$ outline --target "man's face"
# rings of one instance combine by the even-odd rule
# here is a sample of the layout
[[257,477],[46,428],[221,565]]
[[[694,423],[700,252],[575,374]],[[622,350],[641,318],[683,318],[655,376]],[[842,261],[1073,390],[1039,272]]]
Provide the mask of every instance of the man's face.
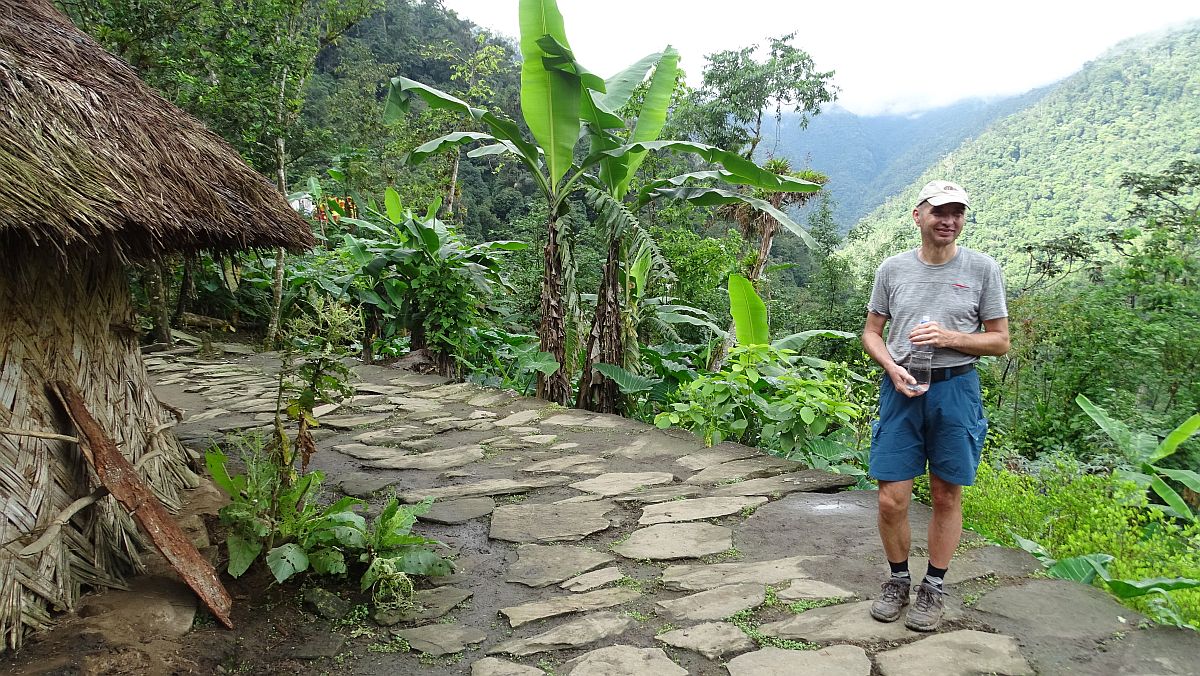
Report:
[[924,202],[913,211],[913,217],[921,233],[923,243],[938,246],[944,246],[954,242],[961,232],[964,223],[966,207],[960,203],[950,203],[939,206],[932,206],[928,202]]

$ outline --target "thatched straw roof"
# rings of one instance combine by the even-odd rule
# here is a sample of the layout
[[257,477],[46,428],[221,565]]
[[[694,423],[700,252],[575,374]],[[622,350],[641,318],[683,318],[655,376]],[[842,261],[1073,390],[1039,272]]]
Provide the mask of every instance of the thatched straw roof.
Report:
[[213,250],[282,246],[295,250],[314,244],[310,229],[267,179],[249,168],[229,145],[143,83],[126,63],[106,52],[45,0],[0,0],[0,260],[25,246],[52,246],[63,252],[78,245],[106,251],[114,248],[124,259],[142,259],[170,251]]

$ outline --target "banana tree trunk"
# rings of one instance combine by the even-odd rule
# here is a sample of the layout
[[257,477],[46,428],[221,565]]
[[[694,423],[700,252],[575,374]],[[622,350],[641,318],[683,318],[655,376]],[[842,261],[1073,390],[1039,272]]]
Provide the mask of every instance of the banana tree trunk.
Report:
[[457,181],[459,170],[461,152],[455,150],[453,153],[453,162],[448,192],[445,203],[445,218],[447,222],[453,222],[453,218],[457,188]]
[[144,284],[147,295],[153,322],[153,333],[155,341],[169,345],[173,344],[170,326],[170,315],[168,299],[168,290],[164,279],[163,262],[156,260],[148,263],[143,276]]
[[550,353],[559,364],[559,369],[549,376],[538,373],[537,392],[538,397],[565,406],[569,401],[571,389],[566,368],[566,312],[564,296],[564,273],[560,239],[562,235],[556,216],[550,215],[547,225],[547,240],[544,250],[544,271],[541,303],[540,350]]
[[593,368],[598,362],[624,366],[623,324],[619,278],[621,246],[619,238],[612,238],[597,299],[596,314],[587,342],[586,359],[580,381],[577,408],[605,413],[617,413],[621,404],[620,393],[616,383]]

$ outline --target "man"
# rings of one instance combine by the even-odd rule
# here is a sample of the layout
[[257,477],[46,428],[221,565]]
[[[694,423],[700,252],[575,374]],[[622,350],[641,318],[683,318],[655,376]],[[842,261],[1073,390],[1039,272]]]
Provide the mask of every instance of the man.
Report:
[[[906,615],[905,625],[920,632],[937,629],[944,609],[943,581],[962,531],[961,489],[974,481],[987,428],[982,406],[979,378],[973,367],[981,355],[1004,355],[1009,347],[1007,311],[1001,268],[992,257],[956,245],[969,203],[968,195],[958,184],[939,180],[928,183],[920,192],[912,215],[921,235],[921,247],[886,259],[877,270],[862,338],[866,351],[886,371],[880,393],[879,420],[874,424],[869,467],[870,475],[878,480],[878,528],[891,571],[870,611],[874,619],[885,622],[895,621],[909,602],[911,578],[908,567],[911,536],[908,515],[914,478],[929,470],[933,512],[928,532],[928,569],[917,590],[917,599]],[[932,379],[926,392],[905,368],[914,348],[933,349]],[[884,327],[891,324],[885,340]]]

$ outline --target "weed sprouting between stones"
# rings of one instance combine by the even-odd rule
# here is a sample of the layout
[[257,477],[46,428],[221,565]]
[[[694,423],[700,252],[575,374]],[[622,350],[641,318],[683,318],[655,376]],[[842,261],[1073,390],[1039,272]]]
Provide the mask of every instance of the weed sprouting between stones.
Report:
[[811,599],[803,599],[786,605],[793,614],[799,614],[812,609],[837,605],[845,602],[844,598],[830,597],[831,598]]
[[782,639],[765,635],[758,628],[760,623],[755,617],[755,609],[746,609],[726,618],[726,621],[734,625],[752,640],[761,647],[773,647],[786,650],[815,650],[819,648],[817,644],[788,639]]

